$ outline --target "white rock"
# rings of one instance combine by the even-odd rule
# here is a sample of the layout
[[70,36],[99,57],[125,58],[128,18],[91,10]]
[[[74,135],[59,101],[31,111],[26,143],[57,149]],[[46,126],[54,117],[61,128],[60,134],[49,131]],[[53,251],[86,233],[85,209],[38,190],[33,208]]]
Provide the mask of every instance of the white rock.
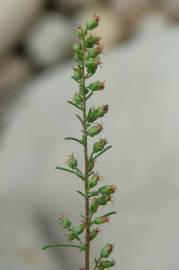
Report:
[[42,17],[35,26],[33,30],[28,35],[25,42],[26,44],[27,51],[29,54],[29,56],[36,65],[44,66],[53,64],[60,60],[64,59],[64,58],[71,49],[71,44],[72,40],[71,29],[72,29],[69,23],[66,19],[61,16],[55,15],[47,15]]
[[[93,103],[98,104],[110,103],[110,114],[104,119],[105,129],[105,136],[115,147],[99,161],[96,167],[105,177],[104,181],[116,183],[119,187],[119,192],[116,196],[115,204],[110,207],[117,209],[118,213],[111,223],[110,227],[105,227],[101,237],[95,244],[94,249],[98,249],[108,241],[115,243],[115,251],[113,256],[117,261],[117,268],[129,270],[145,270],[150,269],[165,270],[178,269],[178,259],[179,195],[179,167],[178,140],[179,128],[178,124],[179,112],[178,102],[179,96],[178,86],[179,54],[178,46],[179,42],[178,27],[168,27],[152,37],[142,35],[127,45],[108,53],[104,58],[105,65],[97,77],[106,80],[107,86],[103,95],[99,94]],[[14,262],[22,262],[21,255],[17,252],[26,242],[30,246],[29,250],[34,254],[34,248],[31,243],[35,237],[36,247],[49,242],[50,230],[57,242],[63,234],[55,223],[61,212],[72,217],[75,221],[79,221],[79,211],[83,208],[82,199],[75,195],[75,190],[82,187],[81,182],[67,174],[53,170],[54,166],[62,164],[68,154],[73,151],[77,156],[81,157],[81,150],[75,144],[64,142],[62,138],[68,135],[78,136],[80,127],[73,117],[75,110],[65,103],[73,95],[76,85],[68,79],[71,73],[71,64],[63,68],[60,67],[29,85],[26,89],[26,93],[13,109],[8,119],[9,123],[4,134],[4,138],[1,142],[0,161],[0,209],[3,226],[0,231],[0,240],[10,239],[12,246],[17,248],[11,250],[8,243],[3,246],[3,253],[0,251],[0,260],[5,265],[4,269],[12,269],[10,257],[15,257]],[[78,253],[65,250],[68,266],[64,265],[62,269],[79,269],[81,257]],[[44,255],[38,254],[39,259],[43,265]],[[20,269],[29,269],[29,264],[26,260],[25,266]],[[33,263],[33,269],[41,269],[37,264]],[[49,263],[55,262],[55,258],[49,258]],[[59,260],[63,262],[61,255],[62,250],[59,254]],[[48,268],[44,260],[44,269]],[[6,204],[10,205],[6,211]]]
[[43,0],[9,0],[3,1],[5,0],[0,0],[0,57],[13,46],[16,42],[21,36],[30,24],[33,23],[34,19],[38,12],[43,2]]

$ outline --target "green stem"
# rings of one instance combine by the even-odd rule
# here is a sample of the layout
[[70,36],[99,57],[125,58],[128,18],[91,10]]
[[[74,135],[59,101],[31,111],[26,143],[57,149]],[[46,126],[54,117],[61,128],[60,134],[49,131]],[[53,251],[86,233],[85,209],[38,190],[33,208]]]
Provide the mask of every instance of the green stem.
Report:
[[83,96],[84,101],[83,106],[83,122],[84,142],[84,151],[85,171],[85,175],[84,179],[85,183],[85,222],[86,226],[85,237],[85,270],[90,270],[90,241],[89,237],[90,233],[90,226],[89,207],[88,188],[88,150],[87,131],[87,121],[86,104],[85,85],[85,51],[86,49],[85,38],[84,36],[82,47],[83,45],[82,55],[83,53],[82,66],[82,71],[83,75],[81,85]]

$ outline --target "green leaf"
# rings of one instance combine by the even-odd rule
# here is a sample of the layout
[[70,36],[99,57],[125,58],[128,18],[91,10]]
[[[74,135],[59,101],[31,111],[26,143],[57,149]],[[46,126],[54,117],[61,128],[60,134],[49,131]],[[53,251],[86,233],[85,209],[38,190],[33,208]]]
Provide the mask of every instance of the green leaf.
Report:
[[93,160],[95,160],[104,153],[108,150],[112,148],[111,144],[110,146],[109,146],[104,149],[94,157],[93,156]]
[[73,174],[77,176],[81,179],[84,180],[84,176],[81,174],[75,171],[62,167],[57,167],[54,169],[62,170]]
[[86,98],[87,101],[94,93],[92,91]]
[[89,192],[88,194],[88,198],[99,195],[100,194],[97,190],[96,192]]
[[83,119],[79,116],[81,115],[76,114],[75,116],[78,118],[82,125],[83,127]]
[[69,101],[67,102],[80,110],[81,110],[83,109],[71,101]]
[[83,197],[85,198],[85,194],[78,190],[77,193],[78,193]]
[[81,249],[82,248],[80,245],[66,244],[61,243],[63,244],[53,243],[55,244],[51,244],[44,247],[41,249],[43,250],[54,247],[69,247]]
[[117,213],[116,211],[112,211],[114,212],[110,212],[104,215],[105,216],[109,216],[114,214],[118,214]]
[[75,141],[81,144],[82,146],[83,144],[84,143],[80,140],[76,138],[72,137],[65,137],[65,140],[70,140]]

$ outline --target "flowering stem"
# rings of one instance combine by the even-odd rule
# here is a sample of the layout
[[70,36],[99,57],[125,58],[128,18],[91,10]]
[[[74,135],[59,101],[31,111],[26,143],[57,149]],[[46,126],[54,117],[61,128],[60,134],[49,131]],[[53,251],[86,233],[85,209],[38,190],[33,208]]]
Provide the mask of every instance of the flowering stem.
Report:
[[86,104],[85,85],[85,52],[86,48],[85,41],[85,37],[83,38],[82,51],[82,85],[81,85],[83,96],[84,101],[83,106],[83,121],[84,149],[85,172],[85,178],[84,176],[85,186],[85,223],[86,227],[85,242],[85,270],[89,270],[90,268],[90,241],[89,237],[90,233],[90,229],[89,210],[89,206],[88,187],[88,150],[87,131],[87,123]]

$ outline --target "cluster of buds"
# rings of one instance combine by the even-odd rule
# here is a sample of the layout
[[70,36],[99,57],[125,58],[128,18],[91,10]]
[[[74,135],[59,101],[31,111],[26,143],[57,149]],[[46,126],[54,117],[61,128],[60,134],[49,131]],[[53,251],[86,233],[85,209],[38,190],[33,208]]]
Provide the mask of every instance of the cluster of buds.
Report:
[[102,187],[98,189],[98,192],[103,195],[110,195],[114,193],[117,189],[118,188],[114,185],[104,185],[106,186],[102,186]]
[[109,201],[110,203],[112,199],[111,195],[103,195],[99,197],[92,200],[94,201],[91,202],[90,209],[90,213],[92,214],[96,213],[96,212],[100,206],[105,206]]

